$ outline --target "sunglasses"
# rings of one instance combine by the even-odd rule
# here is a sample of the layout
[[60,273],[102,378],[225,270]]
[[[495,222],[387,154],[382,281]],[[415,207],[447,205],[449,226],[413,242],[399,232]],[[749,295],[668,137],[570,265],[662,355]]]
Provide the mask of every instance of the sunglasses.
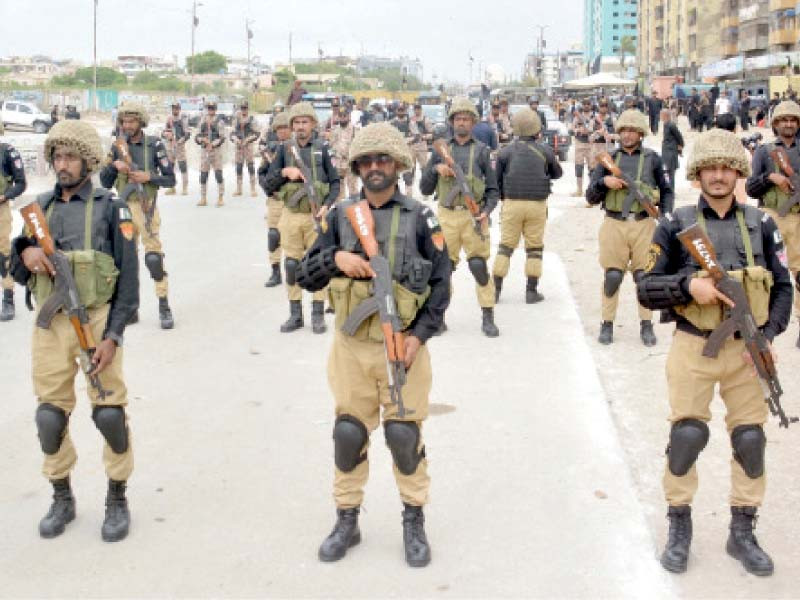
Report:
[[376,163],[380,167],[386,166],[392,163],[395,160],[387,154],[379,154],[375,155],[369,155],[358,157],[356,161],[357,166],[361,168],[365,167],[369,167]]

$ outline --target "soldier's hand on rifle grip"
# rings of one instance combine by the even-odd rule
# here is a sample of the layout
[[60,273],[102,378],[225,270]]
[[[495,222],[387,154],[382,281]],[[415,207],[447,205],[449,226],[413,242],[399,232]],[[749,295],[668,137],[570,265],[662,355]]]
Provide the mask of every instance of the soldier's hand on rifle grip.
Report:
[[130,169],[127,163],[121,160],[115,160],[113,163],[114,168],[117,169],[118,172],[123,173],[127,173],[131,170]]
[[443,163],[439,163],[435,168],[439,176],[444,177],[455,177],[455,172],[447,165]]
[[621,179],[612,175],[607,175],[602,179],[607,188],[617,190],[622,189],[626,186],[625,181]]
[[148,183],[151,178],[150,173],[145,171],[130,171],[129,176],[129,180],[134,183],[141,184]]
[[46,255],[42,248],[34,246],[30,246],[23,251],[21,257],[26,268],[33,273],[42,273],[46,272],[52,276],[55,275],[55,269],[53,265]]
[[476,221],[480,222],[482,225],[488,223],[488,214],[484,213],[485,212],[481,212],[475,217]]
[[768,180],[780,188],[784,193],[789,194],[793,191],[793,188],[790,181],[788,177],[780,173],[772,173],[768,176]]
[[405,352],[405,366],[407,370],[410,368],[414,361],[417,353],[421,346],[421,341],[415,335],[407,335],[404,340]]
[[702,305],[716,304],[722,302],[731,307],[734,307],[734,302],[718,290],[714,284],[713,278],[701,278],[695,277],[690,280],[689,287],[689,291],[695,301]]
[[350,278],[360,279],[375,278],[376,274],[367,260],[356,254],[341,250],[336,252],[335,257],[335,261],[338,268]]
[[321,221],[321,222],[325,220],[327,215],[329,211],[329,207],[326,205],[322,205],[316,214],[316,218]]
[[116,352],[116,345],[114,341],[107,338],[98,343],[97,347],[92,357],[92,362],[95,366],[95,369],[89,374],[93,376],[100,374],[113,360]]
[[297,167],[284,167],[281,172],[282,176],[290,180],[295,181],[305,181],[301,170]]

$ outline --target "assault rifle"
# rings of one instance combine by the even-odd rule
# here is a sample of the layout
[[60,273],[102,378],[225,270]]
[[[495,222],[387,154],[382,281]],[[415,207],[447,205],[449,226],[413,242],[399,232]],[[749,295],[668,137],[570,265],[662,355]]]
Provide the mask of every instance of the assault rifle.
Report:
[[[126,202],[132,193],[136,193],[139,198],[145,218],[145,227],[148,233],[152,235],[152,221],[156,206],[156,202],[155,198],[151,201],[146,192],[143,184],[128,182],[120,193],[120,199]],[[113,144],[116,147],[121,159],[128,165],[129,171],[140,171],[140,168],[133,160],[129,150],[129,146],[130,136],[124,133],[120,134],[116,138]],[[141,132],[143,147],[147,144],[147,139],[143,131]]]
[[790,423],[798,422],[798,417],[787,417],[780,403],[780,398],[783,393],[768,340],[757,326],[742,284],[731,277],[718,263],[714,248],[705,231],[699,224],[695,223],[678,234],[678,238],[702,268],[710,274],[718,290],[734,302],[734,307],[725,309],[725,319],[709,336],[702,353],[705,357],[716,358],[727,338],[739,332],[759,378],[770,412],[779,418],[779,426],[788,428]]
[[68,258],[64,253],[56,249],[44,214],[39,203],[35,200],[20,208],[20,212],[28,228],[55,268],[54,285],[54,293],[41,305],[36,321],[38,327],[49,329],[55,314],[62,309],[72,325],[77,336],[80,348],[79,358],[81,366],[91,385],[96,391],[101,401],[113,393],[102,387],[99,376],[90,374],[96,368],[92,361],[96,345],[90,326],[87,310],[81,303]]
[[600,152],[597,157],[597,162],[600,164],[614,176],[624,181],[628,191],[628,193],[623,203],[622,212],[623,218],[627,218],[634,201],[638,201],[648,215],[655,219],[659,217],[659,210],[647,194],[643,193],[634,179],[622,171],[607,152]]
[[790,198],[777,207],[777,212],[782,217],[786,217],[794,204],[800,204],[800,175],[792,167],[786,150],[782,147],[777,147],[769,154],[774,162],[789,180],[792,191]]
[[354,335],[359,326],[368,318],[378,312],[384,339],[389,389],[391,402],[397,406],[397,417],[402,418],[407,414],[413,414],[415,411],[405,409],[402,396],[402,387],[406,382],[405,353],[405,338],[397,311],[393,290],[393,282],[391,268],[388,260],[380,254],[378,243],[375,236],[374,219],[367,200],[362,200],[346,208],[346,214],[369,260],[370,265],[376,275],[373,281],[373,294],[356,307],[342,326],[342,331],[349,335]]
[[[291,153],[297,166],[303,175],[302,188],[298,190],[287,201],[288,206],[296,206],[304,195],[308,198],[315,229],[320,234],[323,230],[322,220],[317,216],[322,203],[313,184],[315,183],[312,172],[303,160],[295,137],[293,136],[287,142],[287,147]],[[312,161],[313,159],[313,145],[312,147]]]
[[461,193],[466,206],[472,217],[475,230],[482,240],[485,240],[486,235],[488,228],[488,219],[478,220],[481,213],[480,207],[474,198],[461,166],[452,158],[447,141],[440,139],[433,143],[433,150],[439,155],[446,165],[452,169],[455,175],[457,185],[453,187],[448,195],[442,202],[444,206],[452,206],[453,200],[458,193]]

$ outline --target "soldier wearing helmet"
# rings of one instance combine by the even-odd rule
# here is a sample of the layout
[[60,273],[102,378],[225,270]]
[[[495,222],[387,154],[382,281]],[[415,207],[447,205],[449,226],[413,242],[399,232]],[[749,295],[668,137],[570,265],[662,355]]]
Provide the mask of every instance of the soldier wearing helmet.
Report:
[[[420,183],[420,192],[425,195],[435,192],[439,204],[438,215],[447,244],[448,253],[454,269],[458,263],[462,247],[466,255],[468,267],[476,282],[476,293],[482,316],[481,330],[487,337],[497,337],[500,332],[494,322],[495,288],[488,267],[491,246],[488,233],[481,235],[476,231],[471,214],[466,208],[465,200],[457,184],[454,172],[435,151],[433,156],[422,175]],[[466,96],[453,99],[448,116],[454,132],[448,143],[451,156],[462,170],[473,197],[480,207],[479,223],[487,222],[500,197],[495,172],[487,146],[473,137],[472,131],[479,118],[475,105]]]
[[723,305],[732,303],[677,239],[680,232],[694,223],[703,227],[715,251],[717,264],[741,283],[756,324],[769,342],[786,329],[791,314],[792,282],[787,268],[783,242],[771,216],[734,198],[737,180],[750,174],[748,155],[736,134],[717,128],[697,136],[687,168],[687,179],[700,181],[701,196],[696,203],[680,207],[660,220],[654,233],[644,274],[637,285],[639,301],[648,308],[668,311],[676,326],[666,363],[671,424],[662,485],[668,506],[669,534],[660,564],[671,573],[687,570],[693,525],[691,505],[699,484],[696,461],[709,440],[710,405],[716,386],[726,406],[725,420],[733,454],[730,463],[730,524],[726,550],[751,573],[764,576],[773,574],[773,561],[759,545],[753,533],[757,510],[764,500],[766,484],[765,465],[766,439],[764,428],[769,409],[742,337],[731,335],[724,340],[715,359],[704,353],[708,337],[724,319]]
[[235,145],[235,155],[234,159],[237,181],[235,196],[242,196],[243,172],[244,163],[246,162],[250,180],[250,197],[256,197],[256,181],[253,144],[258,140],[260,133],[254,118],[249,112],[249,104],[246,100],[240,104],[240,109],[234,117],[233,122],[233,128],[230,136]]
[[[351,197],[335,205],[327,215],[327,227],[302,260],[298,272],[298,284],[311,292],[329,287],[336,316],[336,329],[329,359],[328,381],[334,398],[336,418],[333,429],[335,463],[333,493],[338,515],[333,530],[319,548],[319,559],[326,562],[342,559],[349,548],[361,541],[358,519],[369,471],[368,454],[369,436],[383,422],[385,438],[393,458],[395,479],[403,505],[402,519],[405,559],[411,567],[424,567],[432,558],[424,527],[423,507],[427,502],[430,482],[421,426],[428,414],[432,375],[430,359],[426,343],[438,330],[449,302],[450,264],[445,251],[442,231],[431,209],[401,193],[397,183],[401,172],[410,168],[412,157],[404,137],[388,123],[371,124],[357,133],[350,150],[350,165],[363,182],[363,197]],[[381,320],[372,312],[352,328],[342,328],[351,315],[356,315],[361,302],[371,301],[373,271],[347,212],[357,206],[371,214],[380,254],[390,262],[393,295],[403,332],[407,379],[401,390],[406,410],[402,415],[390,398]],[[402,255],[403,261],[394,261],[393,254]]]
[[[159,187],[172,188],[175,184],[175,175],[163,144],[159,139],[145,134],[144,129],[149,124],[149,115],[144,107],[136,103],[127,102],[119,105],[118,120],[122,138],[112,146],[108,162],[100,173],[100,181],[107,188],[114,186],[123,201],[127,202],[132,215],[135,229],[135,242],[140,238],[145,250],[144,262],[155,284],[155,291],[159,304],[159,321],[162,329],[173,329],[174,319],[168,300],[168,279],[164,264],[164,255],[160,234],[161,217],[156,201]],[[154,204],[149,224],[144,201]],[[124,159],[120,147],[126,147],[131,159],[130,165]],[[138,321],[138,312],[133,315],[133,322]],[[142,198],[139,194],[145,194],[147,198]]]
[[[635,282],[641,281],[647,261],[649,244],[656,224],[637,200],[633,202],[628,215],[622,210],[629,192],[623,179],[613,176],[603,165],[598,164],[592,173],[590,184],[586,192],[587,202],[592,205],[601,205],[606,214],[599,232],[599,262],[604,271],[602,291],[602,322],[598,341],[605,345],[613,343],[613,325],[619,300],[619,291],[626,272],[630,271]],[[673,189],[664,172],[661,159],[655,151],[643,147],[642,142],[649,130],[648,118],[641,112],[632,108],[621,114],[615,126],[621,146],[610,155],[621,171],[637,183],[639,189],[658,205],[662,214],[671,213],[673,206]],[[638,308],[640,323],[640,339],[645,346],[654,346],[657,342],[652,323],[652,311],[640,304]]]
[[[87,384],[94,422],[105,440],[103,460],[108,480],[105,517],[101,530],[102,539],[111,542],[123,539],[129,531],[130,516],[125,491],[133,466],[133,456],[126,413],[127,391],[123,375],[123,355],[120,349],[126,325],[136,310],[139,302],[138,265],[131,210],[109,190],[94,187],[91,179],[103,159],[100,137],[92,125],[76,120],[64,120],[49,130],[43,151],[57,178],[55,186],[36,198],[45,216],[57,250],[68,255],[80,303],[85,306],[91,331],[97,343],[92,360],[101,385],[109,393],[101,398],[95,388]],[[32,374],[34,390],[38,403],[35,420],[44,457],[43,472],[54,488],[53,504],[38,526],[42,538],[53,538],[63,533],[67,524],[75,518],[75,501],[70,482],[70,475],[76,462],[76,452],[70,434],[69,421],[76,404],[74,389],[79,349],[78,339],[67,314],[59,309],[46,328],[34,326],[32,343]],[[54,266],[36,240],[23,232],[13,243],[12,272],[16,282],[29,288],[39,309],[53,293]]]
[[[421,135],[416,123],[411,120],[408,114],[408,109],[405,102],[399,102],[395,109],[395,116],[389,121],[393,126],[399,130],[408,144],[412,145],[421,141]],[[405,171],[402,175],[406,195],[413,196],[412,189],[415,172],[413,166],[411,170]]]
[[[171,105],[171,113],[167,120],[162,136],[167,142],[167,154],[169,159],[173,166],[177,165],[181,174],[182,184],[182,195],[188,195],[188,171],[186,155],[186,142],[190,139],[190,135],[188,117],[181,114],[181,106],[179,102],[176,102]],[[172,186],[164,195],[175,195],[175,188]]]
[[339,194],[337,200],[356,195],[358,191],[358,176],[351,171],[348,160],[349,150],[355,135],[355,129],[350,119],[350,113],[345,107],[341,105],[332,116],[333,123],[329,138],[329,144],[332,155],[332,162],[338,173],[341,181]]
[[[13,145],[0,142],[0,285],[3,291],[2,304],[0,311],[0,321],[11,321],[15,316],[14,293],[14,283],[9,271],[11,250],[10,238],[13,221],[11,210],[10,201],[20,196],[25,190],[27,186],[23,163],[19,153]],[[4,134],[4,127],[0,121],[0,135]]]
[[223,166],[222,162],[223,156],[222,146],[226,140],[223,135],[224,123],[216,114],[217,108],[216,102],[211,101],[206,104],[206,114],[200,124],[199,130],[195,137],[195,141],[201,148],[200,178],[201,196],[197,206],[207,206],[207,185],[209,170],[213,167],[218,189],[218,197],[216,207],[224,207],[224,189]]
[[[759,206],[775,220],[785,244],[789,268],[795,279],[798,292],[795,296],[795,314],[800,318],[800,204],[792,203],[791,196],[798,192],[793,186],[788,177],[775,162],[770,154],[780,147],[788,156],[790,164],[795,173],[800,173],[800,147],[796,136],[800,130],[800,106],[792,100],[787,100],[778,104],[773,111],[772,127],[776,135],[774,142],[760,146],[753,155],[752,174],[746,181],[746,190],[748,195],[759,200]],[[784,217],[779,211],[786,206],[790,207]],[[800,336],[796,345],[800,349]]]

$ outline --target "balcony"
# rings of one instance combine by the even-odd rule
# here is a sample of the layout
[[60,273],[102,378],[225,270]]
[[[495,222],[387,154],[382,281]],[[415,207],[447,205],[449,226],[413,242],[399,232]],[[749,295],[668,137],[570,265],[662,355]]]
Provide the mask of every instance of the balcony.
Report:
[[721,18],[720,25],[721,28],[724,29],[732,27],[738,27],[739,23],[739,18],[738,13],[731,14],[725,15]]
[[740,33],[738,47],[739,52],[750,52],[758,50],[764,50],[767,46],[769,42],[769,35],[750,35],[742,36]]
[[735,56],[735,55],[739,54],[739,48],[738,43],[734,42],[726,42],[728,43],[723,43],[721,47],[722,53],[725,57]]
[[792,45],[796,43],[800,37],[797,29],[780,29],[778,30],[774,30],[769,33],[769,45]]
[[769,9],[771,12],[774,11],[790,9],[794,9],[796,4],[796,0],[769,0]]

